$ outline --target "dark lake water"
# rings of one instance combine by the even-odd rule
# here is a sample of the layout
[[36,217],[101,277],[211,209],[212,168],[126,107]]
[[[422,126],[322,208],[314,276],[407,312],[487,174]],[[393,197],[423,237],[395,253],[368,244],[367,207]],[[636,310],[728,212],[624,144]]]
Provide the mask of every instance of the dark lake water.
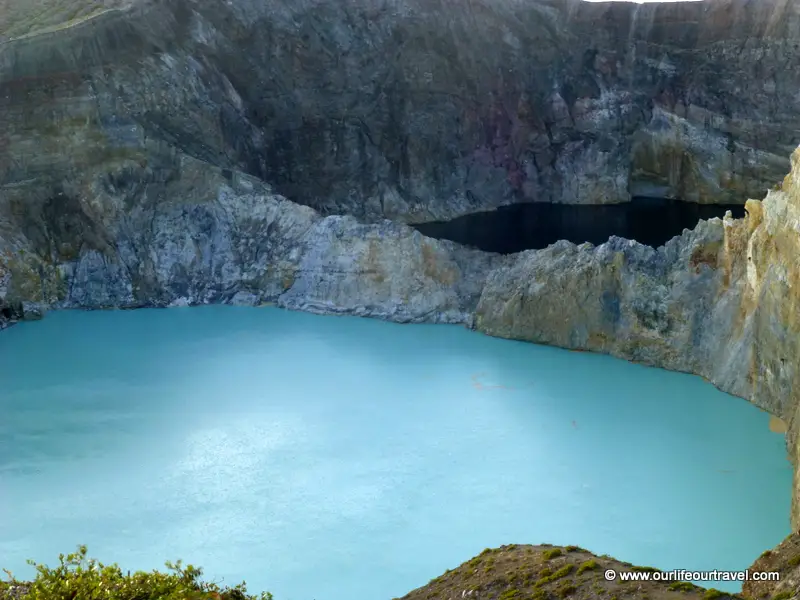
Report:
[[507,254],[532,249],[542,249],[562,239],[578,244],[588,242],[597,245],[604,243],[613,235],[633,240],[657,248],[687,229],[693,229],[699,221],[723,216],[728,209],[737,218],[744,217],[744,205],[703,205],[675,200],[655,198],[634,198],[631,203],[612,205],[570,205],[543,203],[515,204],[492,211],[471,214],[450,221],[426,223],[414,226],[423,234],[433,238],[449,240],[488,251]]

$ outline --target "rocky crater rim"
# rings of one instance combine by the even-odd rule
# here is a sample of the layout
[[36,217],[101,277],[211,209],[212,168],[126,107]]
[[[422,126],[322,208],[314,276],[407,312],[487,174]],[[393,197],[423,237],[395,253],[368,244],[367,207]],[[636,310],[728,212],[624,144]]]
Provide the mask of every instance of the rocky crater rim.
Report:
[[440,220],[515,203],[619,204],[637,195],[653,195],[699,203],[733,203],[759,195],[787,172],[787,155],[797,144],[800,74],[789,67],[800,60],[800,46],[796,41],[800,18],[796,5],[782,0],[717,0],[669,4],[592,3],[581,0],[475,1],[464,11],[458,2],[362,0],[340,6],[331,1],[210,3],[191,0],[150,0],[83,15],[68,27],[0,44],[0,182],[27,181],[33,172],[57,176],[97,159],[100,147],[122,154],[140,152],[154,139],[221,168],[244,171],[271,183],[282,196],[317,209],[322,214],[350,214],[368,223],[388,218],[409,224]]

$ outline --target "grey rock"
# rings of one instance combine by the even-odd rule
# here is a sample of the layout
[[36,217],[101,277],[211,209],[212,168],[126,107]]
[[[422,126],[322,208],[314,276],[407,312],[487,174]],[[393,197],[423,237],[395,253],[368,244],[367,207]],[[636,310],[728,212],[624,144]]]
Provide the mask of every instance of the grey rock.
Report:
[[[793,156],[791,174],[785,178],[781,191],[771,191],[763,202],[748,199],[745,219],[713,219],[655,249],[615,237],[598,247],[560,242],[544,250],[524,252],[489,274],[476,313],[477,328],[488,334],[569,348],[601,352],[642,363],[703,376],[723,390],[754,402],[790,424],[787,440],[794,465],[800,464],[800,291],[800,148]],[[800,521],[800,478],[796,474],[792,516],[795,527]]]
[[307,234],[307,250],[297,268],[292,286],[277,300],[279,306],[316,312],[374,316],[399,322],[432,322],[469,324],[485,278],[493,265],[503,258],[427,238],[409,227],[386,221],[371,225],[359,224],[353,217],[328,217],[317,223]]
[[271,183],[281,195],[327,214],[348,214],[370,222],[386,218],[406,222],[438,220],[514,202],[613,203],[628,201],[632,194],[676,197],[698,202],[735,202],[764,195],[788,170],[787,157],[800,140],[800,12],[797,3],[780,0],[715,0],[676,4],[590,3],[579,0],[459,0],[457,4],[426,0],[360,0],[344,3],[310,0],[199,2],[192,0],[138,0],[69,27],[0,44],[0,185],[28,185],[50,195],[75,173],[113,157],[153,163],[163,144],[224,169],[241,170]]
[[[13,212],[14,197],[5,197],[7,211],[0,210],[0,225],[5,230],[32,233],[4,241],[0,255],[0,295],[10,323],[39,308],[126,308],[148,306],[182,306],[213,303],[252,305],[273,302],[283,307],[320,312],[380,317],[402,322],[470,323],[487,274],[505,258],[427,238],[408,226],[386,221],[365,225],[350,217],[322,217],[312,209],[277,196],[266,184],[241,173],[231,174],[186,156],[168,156],[170,177],[162,180],[148,168],[129,163],[73,181],[71,190],[60,199],[61,212],[51,212],[51,200],[30,200],[24,213]],[[124,179],[148,184],[124,188],[107,183]],[[69,224],[80,223],[81,235],[76,238]]]
[[24,301],[22,304],[22,318],[27,321],[39,320],[43,318],[45,310],[39,303]]

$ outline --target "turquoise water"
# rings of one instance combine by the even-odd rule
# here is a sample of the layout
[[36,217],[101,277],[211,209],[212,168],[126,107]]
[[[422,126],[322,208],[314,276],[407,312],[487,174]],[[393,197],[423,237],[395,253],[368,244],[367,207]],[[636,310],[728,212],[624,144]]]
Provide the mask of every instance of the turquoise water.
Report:
[[634,365],[610,358],[490,338],[458,327],[392,324],[368,319],[317,316],[265,308],[206,307],[122,312],[62,312],[0,332],[0,559],[19,576],[29,575],[26,558],[49,563],[84,542],[93,556],[132,569],[161,567],[164,560],[181,558],[204,567],[208,578],[233,584],[245,578],[252,590],[269,589],[280,600],[388,600],[423,584],[488,547],[509,543],[575,544],[628,561],[670,569],[742,569],[789,533],[790,472],[782,436],[768,431],[768,416],[744,401],[723,394],[698,378]]

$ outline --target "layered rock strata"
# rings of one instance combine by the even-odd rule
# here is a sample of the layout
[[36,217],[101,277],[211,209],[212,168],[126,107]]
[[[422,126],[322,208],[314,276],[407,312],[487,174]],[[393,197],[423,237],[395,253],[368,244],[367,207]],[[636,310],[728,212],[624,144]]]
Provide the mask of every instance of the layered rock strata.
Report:
[[[328,214],[346,214],[373,221],[385,218],[406,222],[438,220],[514,202],[617,203],[636,195],[674,197],[697,202],[738,202],[747,197],[760,197],[787,172],[787,156],[800,139],[800,4],[787,0],[717,0],[667,4],[591,3],[575,0],[365,0],[342,3],[312,0],[204,2],[197,0],[138,0],[131,2],[84,0],[67,12],[63,0],[45,0],[40,22],[8,0],[0,8],[0,35],[29,34],[0,44],[0,185],[36,181],[53,189],[64,174],[89,168],[101,153],[123,156],[147,150],[147,140],[161,140],[220,168],[239,169],[271,183],[283,196]],[[82,16],[57,29],[55,16],[68,13]]]
[[37,318],[43,308],[124,308],[224,303],[256,305],[275,301],[280,306],[318,312],[366,315],[406,322],[470,323],[488,271],[499,263],[500,257],[425,237],[409,227],[388,221],[365,225],[348,216],[321,217],[318,213],[274,194],[267,185],[245,174],[217,169],[185,155],[164,156],[158,165],[125,160],[66,182],[56,196],[34,197],[26,190],[6,189],[0,200],[0,326],[23,318]]

